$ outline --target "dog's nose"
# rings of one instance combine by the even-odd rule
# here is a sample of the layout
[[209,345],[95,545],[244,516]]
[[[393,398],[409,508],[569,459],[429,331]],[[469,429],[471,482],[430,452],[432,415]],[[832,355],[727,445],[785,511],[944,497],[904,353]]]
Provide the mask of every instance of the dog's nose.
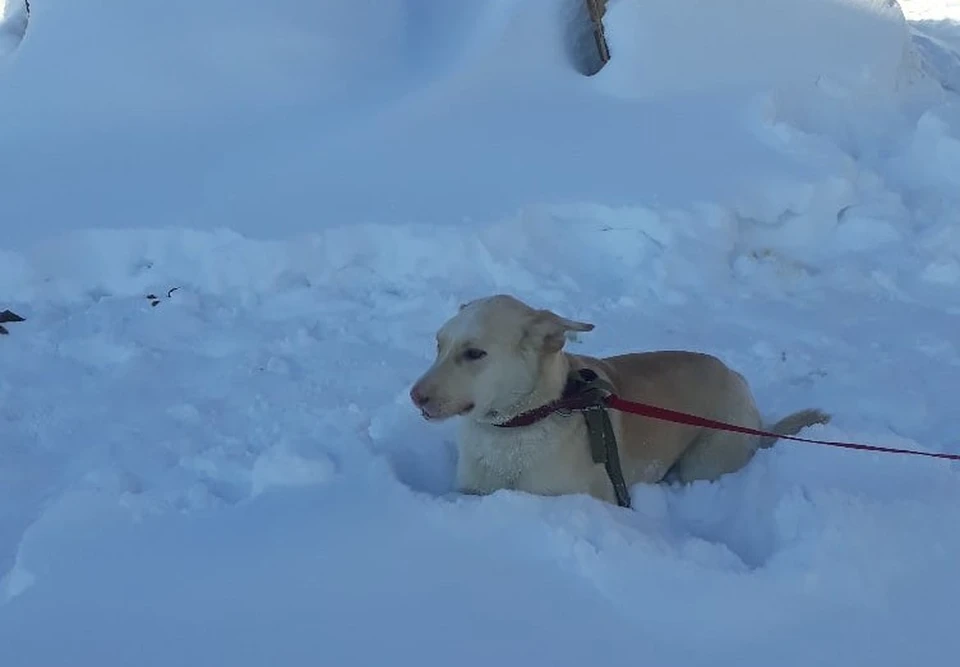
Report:
[[410,392],[410,397],[415,406],[422,407],[426,405],[430,400],[429,396],[423,393],[421,389],[414,385]]

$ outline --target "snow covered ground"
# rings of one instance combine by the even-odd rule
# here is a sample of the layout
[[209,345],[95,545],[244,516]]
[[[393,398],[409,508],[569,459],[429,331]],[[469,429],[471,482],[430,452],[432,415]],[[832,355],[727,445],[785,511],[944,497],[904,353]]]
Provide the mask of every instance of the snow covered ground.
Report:
[[960,596],[960,466],[942,461],[877,455],[781,442],[734,476],[685,488],[635,487],[630,512],[579,497],[541,498],[509,492],[467,499],[452,492],[453,424],[425,424],[407,400],[407,390],[432,357],[434,329],[465,299],[502,290],[598,326],[571,347],[596,354],[677,346],[717,353],[746,375],[770,418],[807,405],[830,410],[835,420],[808,435],[960,453],[956,390],[960,359],[960,8],[955,1],[902,0],[903,10],[883,0],[611,0],[606,26],[614,59],[594,78],[577,75],[563,46],[575,2],[564,0],[381,0],[167,1],[150,13],[126,0],[34,1],[26,37],[0,61],[0,305],[28,318],[0,339],[0,665],[490,665],[946,665],[960,652],[953,611]]

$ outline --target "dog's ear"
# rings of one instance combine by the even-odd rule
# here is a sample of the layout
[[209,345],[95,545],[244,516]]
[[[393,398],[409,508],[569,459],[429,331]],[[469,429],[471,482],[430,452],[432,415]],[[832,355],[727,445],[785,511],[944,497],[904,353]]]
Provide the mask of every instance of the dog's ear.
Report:
[[593,324],[573,320],[562,317],[548,310],[537,310],[533,314],[527,333],[534,341],[538,342],[544,351],[552,353],[558,352],[563,348],[569,332],[588,332],[595,328]]

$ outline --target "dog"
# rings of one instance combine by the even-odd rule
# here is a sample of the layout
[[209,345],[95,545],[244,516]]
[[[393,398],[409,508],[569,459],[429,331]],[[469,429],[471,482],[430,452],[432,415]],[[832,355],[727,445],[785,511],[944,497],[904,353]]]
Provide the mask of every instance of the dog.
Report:
[[[591,332],[595,325],[564,318],[547,309],[536,309],[510,295],[500,294],[468,302],[438,330],[436,360],[410,389],[410,400],[431,423],[461,416],[458,444],[457,487],[464,494],[485,495],[506,488],[539,495],[586,494],[607,502],[615,502],[615,490],[605,467],[593,460],[584,419],[558,412],[525,427],[502,428],[509,420],[560,398],[572,373],[589,368],[620,397],[756,429],[764,429],[754,398],[743,376],[712,355],[688,351],[654,351],[599,358],[569,353],[563,349],[570,332]],[[685,484],[698,480],[714,481],[745,466],[759,448],[770,447],[777,438],[746,435],[663,421],[609,410],[625,484],[671,482]],[[766,429],[781,435],[793,435],[809,425],[828,423],[831,416],[814,408],[793,413]]]

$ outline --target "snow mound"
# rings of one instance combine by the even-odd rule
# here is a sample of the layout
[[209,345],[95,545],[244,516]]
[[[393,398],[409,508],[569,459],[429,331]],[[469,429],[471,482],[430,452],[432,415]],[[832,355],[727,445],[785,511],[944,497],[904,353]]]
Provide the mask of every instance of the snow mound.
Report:
[[224,227],[258,239],[308,233],[319,226],[404,221],[443,225],[502,218],[530,204],[601,201],[615,206],[684,205],[691,201],[728,203],[746,190],[763,190],[777,174],[807,168],[757,140],[743,110],[746,95],[796,92],[812,102],[842,90],[882,107],[911,75],[914,57],[902,16],[886,3],[851,0],[684,2],[611,1],[607,23],[616,58],[596,77],[582,77],[571,62],[566,42],[580,0],[487,0],[467,4],[403,0],[238,2],[170,0],[161,12],[143,12],[124,0],[96,2],[42,3],[33,12],[31,36],[8,67],[0,67],[3,214],[11,223],[3,243],[19,248],[43,237],[92,226],[153,228],[177,225],[208,229]]
[[687,0],[613,0],[609,5],[606,30],[612,54],[610,63],[598,77],[606,91],[643,97],[701,93],[708,90],[759,89],[824,86],[874,95],[881,92],[889,95],[918,78],[918,66],[905,17],[895,1],[875,0]]

